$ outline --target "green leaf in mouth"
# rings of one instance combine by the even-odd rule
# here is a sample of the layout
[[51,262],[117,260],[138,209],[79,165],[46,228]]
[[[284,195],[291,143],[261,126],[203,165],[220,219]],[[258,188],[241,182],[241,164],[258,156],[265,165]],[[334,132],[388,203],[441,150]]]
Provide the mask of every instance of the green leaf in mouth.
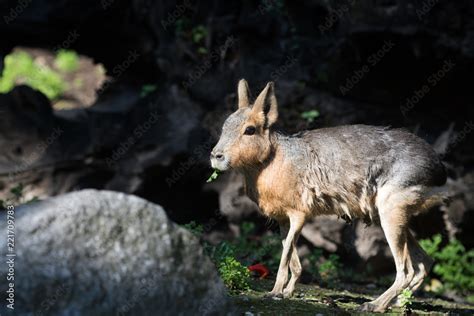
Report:
[[215,169],[214,170],[213,172],[207,180],[206,182],[208,183],[213,181],[216,180],[220,173],[219,170]]

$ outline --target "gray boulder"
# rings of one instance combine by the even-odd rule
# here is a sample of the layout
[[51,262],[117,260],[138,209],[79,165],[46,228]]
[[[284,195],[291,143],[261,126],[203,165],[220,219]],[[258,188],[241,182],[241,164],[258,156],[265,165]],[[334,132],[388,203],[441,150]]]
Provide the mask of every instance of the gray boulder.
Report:
[[[198,240],[189,232],[170,221],[161,207],[134,196],[108,191],[83,190],[18,207],[15,211],[15,262],[14,267],[15,315],[186,315],[225,314],[228,308],[225,288],[212,263],[204,254]],[[7,238],[0,238],[0,255],[6,259]],[[0,222],[1,231],[4,236],[7,228],[6,216],[2,216]],[[1,282],[2,303],[6,300],[7,282]],[[8,265],[0,264],[0,273],[5,276],[8,272]],[[4,310],[3,316],[13,314]]]

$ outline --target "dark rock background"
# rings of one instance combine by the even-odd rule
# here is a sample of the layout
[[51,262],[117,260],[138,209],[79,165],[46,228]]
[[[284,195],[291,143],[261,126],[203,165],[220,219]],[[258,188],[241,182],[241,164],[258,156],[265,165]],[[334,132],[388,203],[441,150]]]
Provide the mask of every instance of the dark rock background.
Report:
[[[61,47],[75,50],[103,64],[112,80],[98,93],[98,100],[91,107],[54,111],[46,98],[28,87],[19,87],[0,98],[0,189],[3,195],[20,182],[26,185],[27,197],[44,197],[86,188],[107,189],[136,194],[163,206],[172,220],[182,224],[194,220],[206,225],[207,234],[221,238],[237,232],[236,226],[245,219],[257,222],[262,231],[269,228],[265,220],[256,213],[256,207],[243,195],[239,176],[228,174],[211,184],[204,183],[211,172],[208,161],[209,152],[216,141],[222,121],[235,107],[235,87],[239,78],[247,78],[255,94],[270,80],[276,81],[281,126],[291,132],[303,129],[357,123],[405,127],[427,140],[443,155],[449,172],[448,185],[455,199],[449,208],[434,210],[413,220],[413,227],[418,236],[427,237],[439,231],[446,236],[459,238],[469,248],[474,242],[470,225],[474,213],[473,182],[473,103],[472,74],[474,70],[474,2],[466,1],[316,1],[174,1],[122,0],[80,1],[66,0],[53,2],[40,0],[30,2],[0,1],[0,57],[19,46],[53,49]],[[335,219],[321,219],[306,226],[302,243],[338,252],[346,261],[363,267],[369,261],[381,272],[391,271],[392,263],[380,230],[357,223],[346,225]],[[310,124],[300,118],[300,113],[312,109],[320,111],[320,117]],[[201,25],[208,31],[200,43],[193,40],[193,29]],[[157,90],[144,97],[140,96],[142,85],[156,84]],[[406,101],[417,97],[425,84],[428,92],[411,105]],[[446,63],[449,69],[433,79]]]

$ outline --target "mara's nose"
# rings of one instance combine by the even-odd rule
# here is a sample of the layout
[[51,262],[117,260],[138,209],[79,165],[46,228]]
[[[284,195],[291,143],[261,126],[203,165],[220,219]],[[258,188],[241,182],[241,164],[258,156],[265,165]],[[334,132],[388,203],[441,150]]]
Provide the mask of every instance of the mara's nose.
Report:
[[219,161],[222,161],[224,158],[224,156],[222,152],[218,151],[212,151],[211,154],[211,158],[213,158]]

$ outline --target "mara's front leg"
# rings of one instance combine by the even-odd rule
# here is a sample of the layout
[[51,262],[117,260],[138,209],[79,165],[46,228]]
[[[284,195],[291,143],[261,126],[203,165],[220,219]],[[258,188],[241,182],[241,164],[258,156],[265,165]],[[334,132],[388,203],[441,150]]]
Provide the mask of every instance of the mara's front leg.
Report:
[[301,275],[302,271],[302,267],[298,256],[296,244],[299,237],[299,233],[295,238],[294,246],[291,248],[293,248],[289,265],[291,274],[291,278],[286,286],[283,291],[283,298],[287,298],[292,296],[294,292],[296,283],[297,283]]
[[[305,217],[303,213],[297,212],[292,212],[288,214],[289,226],[287,222],[280,223],[280,232],[283,237],[286,233],[286,238],[282,239],[283,249],[278,270],[275,284],[271,292],[270,292],[265,296],[268,297],[279,296],[277,297],[289,296],[293,293],[294,285],[299,277],[300,271],[296,273],[292,271],[292,284],[285,292],[284,296],[283,291],[288,280],[288,271],[291,258],[292,260],[293,253],[297,258],[296,250],[296,241],[300,233],[305,221]],[[299,264],[299,259],[297,259]]]
[[[288,269],[285,269],[286,273],[280,273],[281,266],[281,262],[277,273],[277,278],[273,288],[272,291],[268,292],[265,296],[266,297],[273,297],[277,296],[281,297],[283,292],[283,289],[286,284],[288,280]],[[279,223],[280,236],[281,236],[282,244],[283,250],[285,246],[285,241],[289,232],[290,226],[289,220],[288,219],[286,220],[280,220]],[[281,261],[283,256],[282,256],[280,261]]]

